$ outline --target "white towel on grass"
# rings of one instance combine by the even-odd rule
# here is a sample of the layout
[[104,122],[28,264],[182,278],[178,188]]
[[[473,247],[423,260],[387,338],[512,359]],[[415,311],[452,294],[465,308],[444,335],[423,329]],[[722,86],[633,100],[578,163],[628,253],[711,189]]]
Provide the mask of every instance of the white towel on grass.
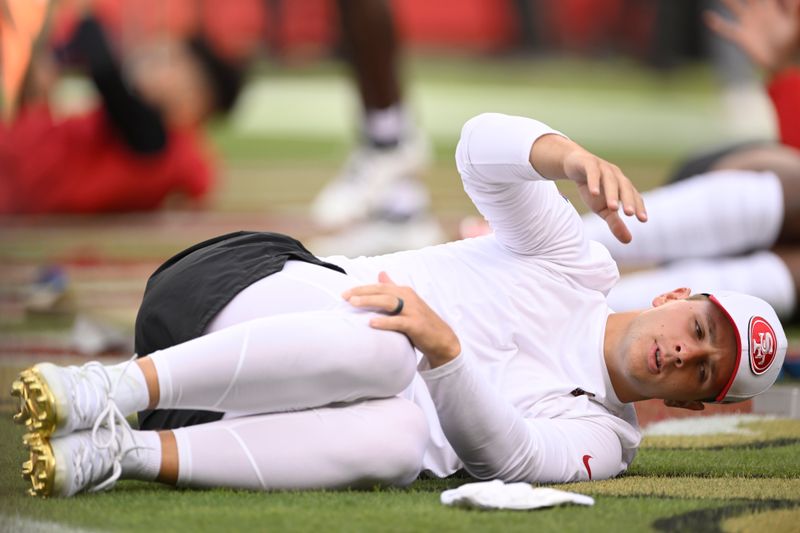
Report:
[[506,484],[498,479],[487,482],[468,483],[457,488],[444,491],[441,495],[441,501],[444,505],[457,507],[483,509],[528,510],[555,506],[565,504],[594,505],[594,499],[588,496],[575,493],[548,488],[535,488],[527,483],[512,483]]

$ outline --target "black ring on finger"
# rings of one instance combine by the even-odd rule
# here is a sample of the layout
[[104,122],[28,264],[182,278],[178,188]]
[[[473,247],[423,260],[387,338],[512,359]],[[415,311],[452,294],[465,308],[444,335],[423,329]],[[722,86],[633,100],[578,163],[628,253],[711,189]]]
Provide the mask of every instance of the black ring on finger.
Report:
[[389,312],[389,315],[393,316],[398,315],[401,313],[404,307],[404,301],[401,297],[397,297],[398,302],[396,306],[393,310]]

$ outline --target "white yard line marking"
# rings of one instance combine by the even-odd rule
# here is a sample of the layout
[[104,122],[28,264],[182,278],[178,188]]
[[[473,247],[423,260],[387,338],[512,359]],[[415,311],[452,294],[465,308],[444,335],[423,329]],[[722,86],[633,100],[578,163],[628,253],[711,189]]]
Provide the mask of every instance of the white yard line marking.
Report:
[[19,516],[0,515],[0,531],[12,531],[30,533],[98,533],[102,530],[94,529],[86,529],[73,527],[53,522],[31,519]]

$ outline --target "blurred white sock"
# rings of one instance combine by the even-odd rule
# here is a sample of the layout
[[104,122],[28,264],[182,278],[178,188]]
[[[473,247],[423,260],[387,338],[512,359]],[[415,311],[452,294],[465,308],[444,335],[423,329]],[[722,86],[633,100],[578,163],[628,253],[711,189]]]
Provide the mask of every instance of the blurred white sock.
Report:
[[393,146],[397,144],[408,131],[410,124],[404,107],[400,102],[383,109],[370,109],[365,112],[363,127],[364,133],[369,141],[376,146]]

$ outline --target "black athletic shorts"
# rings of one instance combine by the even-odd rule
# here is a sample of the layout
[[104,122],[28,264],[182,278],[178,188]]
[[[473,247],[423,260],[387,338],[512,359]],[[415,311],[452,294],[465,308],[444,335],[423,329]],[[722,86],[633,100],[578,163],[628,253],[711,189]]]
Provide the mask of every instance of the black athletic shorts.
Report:
[[[135,325],[135,350],[140,357],[201,336],[211,321],[240,291],[261,279],[282,270],[287,260],[297,260],[318,265],[345,273],[341,267],[319,260],[298,241],[288,236],[274,233],[241,231],[207,240],[178,253],[159,267],[148,280]],[[165,409],[139,412],[139,428],[148,430],[169,429],[220,420],[224,413],[211,411]]]

